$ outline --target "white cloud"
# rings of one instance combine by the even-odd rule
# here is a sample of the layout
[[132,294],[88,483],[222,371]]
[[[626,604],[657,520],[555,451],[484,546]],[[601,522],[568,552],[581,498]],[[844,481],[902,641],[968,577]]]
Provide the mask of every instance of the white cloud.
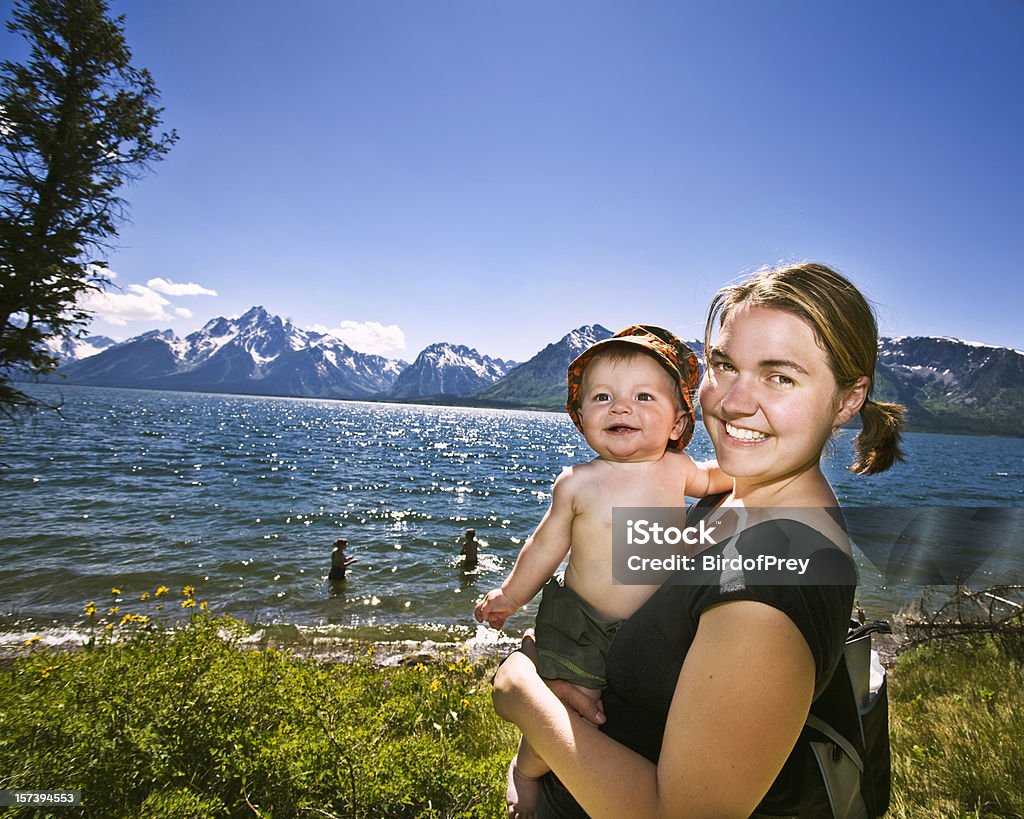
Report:
[[[192,318],[192,310],[174,305],[166,296],[217,295],[214,291],[194,283],[180,284],[161,278],[152,278],[145,284],[128,284],[122,290],[115,287],[105,290],[88,291],[79,297],[77,306],[91,313],[95,318],[116,326],[124,326],[131,322],[146,322],[150,324]],[[91,265],[89,273],[111,280],[119,278],[115,271],[99,266]]]
[[146,284],[148,288],[159,293],[171,296],[188,296],[201,295],[214,296],[218,295],[216,291],[204,287],[195,283],[176,283],[159,277],[150,279]]
[[102,276],[110,280],[116,279],[118,274],[114,271],[102,266],[93,264],[88,264],[86,267],[87,273],[91,275],[97,275]]
[[329,334],[340,339],[351,348],[360,352],[387,356],[405,349],[406,343],[404,332],[396,325],[384,325],[373,321],[359,322],[345,319],[337,328],[314,328],[319,332]]
[[150,288],[134,284],[127,287],[127,292],[105,291],[89,291],[80,297],[77,305],[114,326],[125,326],[128,322],[141,321],[155,322],[172,320],[173,316],[165,309],[172,305],[168,300]]

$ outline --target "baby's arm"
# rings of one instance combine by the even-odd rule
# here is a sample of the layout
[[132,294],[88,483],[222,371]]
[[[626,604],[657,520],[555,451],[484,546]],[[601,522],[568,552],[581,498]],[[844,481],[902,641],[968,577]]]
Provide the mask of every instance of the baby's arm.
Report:
[[734,485],[733,478],[722,471],[716,460],[697,462],[690,459],[691,468],[687,477],[685,495],[692,497],[702,497],[732,490]]
[[492,590],[476,605],[475,616],[479,622],[487,621],[492,627],[500,629],[508,617],[532,599],[551,576],[568,553],[571,543],[572,524],[575,516],[573,472],[571,468],[562,472],[553,484],[551,503],[543,519],[523,547],[511,572],[499,589]]

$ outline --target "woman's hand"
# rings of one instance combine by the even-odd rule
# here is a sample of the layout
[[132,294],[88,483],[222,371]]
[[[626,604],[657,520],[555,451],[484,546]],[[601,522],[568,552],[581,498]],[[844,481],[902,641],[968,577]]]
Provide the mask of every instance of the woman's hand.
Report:
[[548,686],[565,706],[595,725],[603,724],[606,720],[603,709],[603,701],[599,698],[595,700],[588,696],[575,685],[565,680],[555,679],[546,681]]

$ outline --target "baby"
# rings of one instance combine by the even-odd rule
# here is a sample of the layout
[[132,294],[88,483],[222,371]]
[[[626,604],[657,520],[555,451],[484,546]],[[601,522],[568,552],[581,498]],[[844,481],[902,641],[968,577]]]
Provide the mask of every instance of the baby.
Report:
[[[694,352],[668,330],[648,325],[634,325],[590,347],[569,365],[567,412],[597,455],[591,462],[566,468],[553,483],[550,508],[522,549],[511,572],[500,588],[490,591],[476,606],[475,617],[497,628],[544,587],[535,625],[540,674],[547,679],[568,679],[597,700],[604,685],[604,656],[619,623],[632,614],[657,588],[649,585],[613,585],[612,580],[612,511],[614,507],[683,507],[685,496],[698,497],[732,488],[732,480],[721,472],[714,461],[698,464],[682,451],[694,433],[693,392],[698,382],[698,364]],[[541,757],[523,740],[509,770],[507,800],[516,815],[529,816],[535,812],[539,787],[536,780],[549,769]],[[551,577],[568,553],[569,559],[563,578]]]

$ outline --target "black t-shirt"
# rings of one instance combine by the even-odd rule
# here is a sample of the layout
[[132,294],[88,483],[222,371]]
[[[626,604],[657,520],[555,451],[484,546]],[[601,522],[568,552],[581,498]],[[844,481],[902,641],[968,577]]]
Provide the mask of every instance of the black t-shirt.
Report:
[[[601,730],[619,742],[656,763],[659,757],[667,717],[682,665],[695,636],[701,614],[706,608],[725,601],[754,600],[784,611],[802,633],[815,661],[815,694],[825,687],[842,654],[850,619],[856,583],[856,571],[852,560],[824,535],[803,523],[783,519],[759,523],[702,553],[713,558],[756,558],[757,554],[806,557],[811,560],[799,581],[768,586],[774,576],[758,570],[734,569],[735,561],[697,574],[682,571],[662,585],[643,606],[622,624],[608,652],[606,671],[608,685],[602,696],[607,720]],[[795,766],[786,765],[762,804],[762,809],[773,809],[799,791],[799,782],[791,782]],[[710,503],[691,510],[690,525],[710,510]],[[545,815],[582,815],[571,810],[555,810]],[[561,783],[545,782],[548,797]]]

